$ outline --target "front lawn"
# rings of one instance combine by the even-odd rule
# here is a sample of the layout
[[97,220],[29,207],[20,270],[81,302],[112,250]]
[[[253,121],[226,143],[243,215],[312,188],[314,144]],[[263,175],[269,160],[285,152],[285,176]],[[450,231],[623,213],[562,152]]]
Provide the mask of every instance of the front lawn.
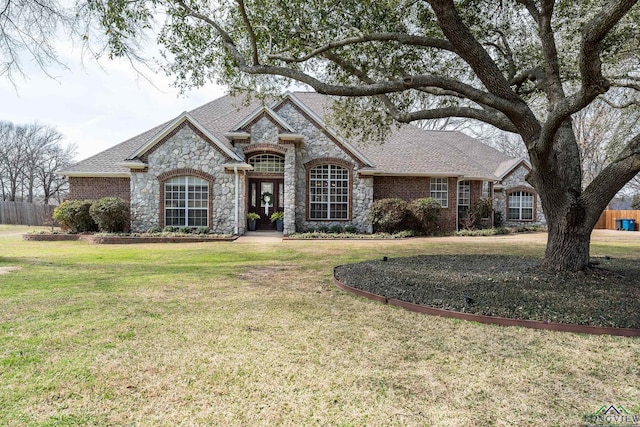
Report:
[[[390,256],[490,254],[497,255],[542,256],[545,235],[437,238],[378,241],[284,241],[280,243],[196,243],[190,244],[94,245],[84,242],[23,242],[21,228],[0,226],[0,426],[215,425],[439,426],[542,425],[575,426],[603,405],[622,405],[628,412],[640,414],[640,339],[594,336],[485,325],[421,315],[356,297],[333,287],[332,266]],[[639,259],[640,240],[632,233],[613,232],[594,236],[592,255]]]

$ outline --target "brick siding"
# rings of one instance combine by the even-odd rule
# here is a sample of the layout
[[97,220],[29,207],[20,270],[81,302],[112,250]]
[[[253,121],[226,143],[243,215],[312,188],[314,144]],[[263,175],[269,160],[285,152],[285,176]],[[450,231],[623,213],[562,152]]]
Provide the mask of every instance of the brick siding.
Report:
[[[374,177],[374,200],[389,198],[400,198],[406,201],[410,201],[419,198],[430,197],[430,177],[385,177]],[[457,195],[457,178],[451,176],[448,180],[448,208],[442,208],[438,222],[441,231],[456,231],[457,203],[456,204]]]
[[69,177],[69,184],[70,188],[69,199],[71,200],[80,199],[99,199],[105,197],[118,197],[130,202],[130,178],[90,177]]

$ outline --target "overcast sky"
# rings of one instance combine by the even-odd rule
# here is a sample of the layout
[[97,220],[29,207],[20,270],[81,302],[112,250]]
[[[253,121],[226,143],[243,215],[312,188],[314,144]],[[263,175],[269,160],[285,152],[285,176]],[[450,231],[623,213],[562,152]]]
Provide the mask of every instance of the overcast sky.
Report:
[[68,65],[69,71],[57,66],[49,71],[56,79],[49,78],[36,68],[26,62],[27,80],[17,79],[15,88],[4,76],[0,77],[0,120],[21,124],[37,122],[55,127],[65,138],[65,143],[78,143],[78,160],[84,159],[177,116],[184,111],[189,111],[224,94],[226,88],[212,85],[178,96],[178,90],[170,86],[172,80],[162,74],[144,73],[155,83],[155,87],[137,74],[128,63],[102,60],[99,65],[94,61],[86,60],[82,63],[80,53],[69,46],[60,45],[61,61]]

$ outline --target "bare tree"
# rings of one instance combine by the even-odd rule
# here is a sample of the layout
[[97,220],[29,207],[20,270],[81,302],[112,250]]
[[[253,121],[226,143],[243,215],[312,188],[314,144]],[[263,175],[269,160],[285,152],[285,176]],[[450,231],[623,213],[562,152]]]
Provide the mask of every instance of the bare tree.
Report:
[[49,128],[49,134],[52,140],[45,148],[39,161],[36,166],[35,171],[36,179],[42,193],[44,204],[49,204],[51,197],[57,197],[60,201],[60,195],[68,189],[68,182],[66,178],[57,174],[58,171],[62,170],[70,165],[75,157],[77,152],[77,146],[73,144],[63,148],[59,143],[61,135]]
[[48,126],[36,123],[25,125],[15,125],[10,122],[0,122],[0,184],[2,184],[3,199],[12,201],[25,200],[32,203],[36,195],[43,195],[46,204],[51,197],[64,188],[65,182],[55,173],[73,161],[76,150],[75,144],[66,148],[62,146],[62,135],[54,129]]
[[71,29],[73,21],[73,15],[70,10],[64,8],[59,0],[0,0],[0,76],[4,76],[14,83],[16,74],[24,76],[24,66],[25,60],[34,61],[45,74],[52,63],[63,65],[59,60],[54,44],[57,31],[63,28]]
[[21,179],[23,176],[25,165],[25,138],[26,130],[22,127],[16,126],[9,122],[0,122],[0,144],[2,152],[2,157],[0,157],[0,163],[3,177],[5,198],[10,201],[17,201],[18,191],[21,184]]

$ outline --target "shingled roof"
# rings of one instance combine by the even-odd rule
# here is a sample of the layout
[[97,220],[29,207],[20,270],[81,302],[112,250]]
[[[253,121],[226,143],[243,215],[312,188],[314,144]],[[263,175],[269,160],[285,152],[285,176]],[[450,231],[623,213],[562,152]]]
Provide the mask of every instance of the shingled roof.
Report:
[[[406,125],[393,132],[384,144],[369,143],[365,144],[357,141],[348,141],[358,157],[365,158],[369,164],[363,171],[378,175],[433,176],[454,176],[472,179],[498,180],[505,170],[517,164],[520,159],[514,159],[460,132],[454,131],[432,131],[424,130],[412,125]],[[129,176],[130,169],[121,164],[151,141],[173,121],[168,121],[76,164],[61,173],[68,176]],[[191,111],[187,114],[230,150],[234,149],[225,135],[258,109],[263,107],[258,99],[245,104],[243,97],[233,97],[226,95]],[[311,92],[296,92],[287,95],[313,112],[323,127],[325,114],[332,103],[329,97]],[[269,107],[274,107],[280,101],[274,101]]]

